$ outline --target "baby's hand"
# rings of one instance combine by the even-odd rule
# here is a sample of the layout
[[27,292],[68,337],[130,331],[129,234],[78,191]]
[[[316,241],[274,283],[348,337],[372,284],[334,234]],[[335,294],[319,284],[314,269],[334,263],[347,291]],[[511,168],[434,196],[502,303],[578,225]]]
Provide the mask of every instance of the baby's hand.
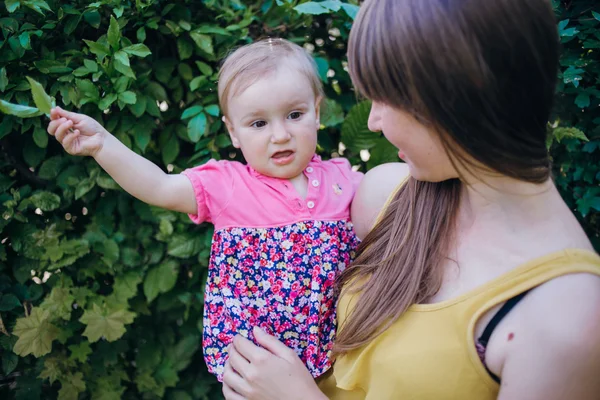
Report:
[[50,135],[55,136],[58,141],[69,154],[83,156],[95,156],[102,148],[107,132],[97,121],[90,117],[85,115],[66,111],[58,107],[51,109],[50,117],[51,121],[48,126],[47,130]]

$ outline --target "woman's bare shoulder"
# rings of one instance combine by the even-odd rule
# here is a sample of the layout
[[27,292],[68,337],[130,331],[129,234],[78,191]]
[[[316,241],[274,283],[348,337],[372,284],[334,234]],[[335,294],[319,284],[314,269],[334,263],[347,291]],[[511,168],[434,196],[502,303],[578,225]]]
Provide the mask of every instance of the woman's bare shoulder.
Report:
[[362,180],[358,188],[353,201],[351,214],[356,233],[359,238],[364,238],[374,224],[378,216],[385,204],[387,200],[398,186],[408,177],[409,173],[408,165],[401,163],[387,163],[378,166],[368,171]]

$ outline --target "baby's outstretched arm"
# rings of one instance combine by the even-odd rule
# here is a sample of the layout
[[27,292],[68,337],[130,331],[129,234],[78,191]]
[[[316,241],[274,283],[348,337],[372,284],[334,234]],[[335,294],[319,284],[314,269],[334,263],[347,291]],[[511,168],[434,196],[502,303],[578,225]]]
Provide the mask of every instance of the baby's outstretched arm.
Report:
[[186,176],[179,174],[170,175],[161,170],[158,166],[129,149],[92,118],[83,114],[68,112],[58,107],[51,110],[51,121],[48,127],[48,133],[56,137],[70,155],[92,156],[105,171],[125,190],[135,197],[149,204],[176,211],[193,214],[197,213],[197,205],[192,184]]

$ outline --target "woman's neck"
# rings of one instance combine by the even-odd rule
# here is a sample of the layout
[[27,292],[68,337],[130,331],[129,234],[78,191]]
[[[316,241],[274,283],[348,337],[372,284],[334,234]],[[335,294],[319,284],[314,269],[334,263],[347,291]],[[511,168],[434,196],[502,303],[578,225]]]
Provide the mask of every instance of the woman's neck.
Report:
[[554,212],[564,204],[551,178],[540,184],[526,182],[503,176],[501,177],[487,177],[484,182],[480,180],[464,184],[459,217],[459,224],[474,225],[491,222],[515,229],[544,221]]

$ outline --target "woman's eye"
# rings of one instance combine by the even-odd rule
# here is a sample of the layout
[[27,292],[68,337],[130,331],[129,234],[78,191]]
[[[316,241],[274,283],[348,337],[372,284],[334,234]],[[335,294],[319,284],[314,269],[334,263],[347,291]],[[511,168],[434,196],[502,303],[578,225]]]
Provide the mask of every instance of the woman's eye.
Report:
[[290,113],[288,117],[291,119],[299,119],[301,117],[302,113],[300,112],[294,112]]
[[252,122],[251,126],[257,128],[261,128],[265,126],[266,124],[266,122],[264,121],[257,121],[253,123]]

